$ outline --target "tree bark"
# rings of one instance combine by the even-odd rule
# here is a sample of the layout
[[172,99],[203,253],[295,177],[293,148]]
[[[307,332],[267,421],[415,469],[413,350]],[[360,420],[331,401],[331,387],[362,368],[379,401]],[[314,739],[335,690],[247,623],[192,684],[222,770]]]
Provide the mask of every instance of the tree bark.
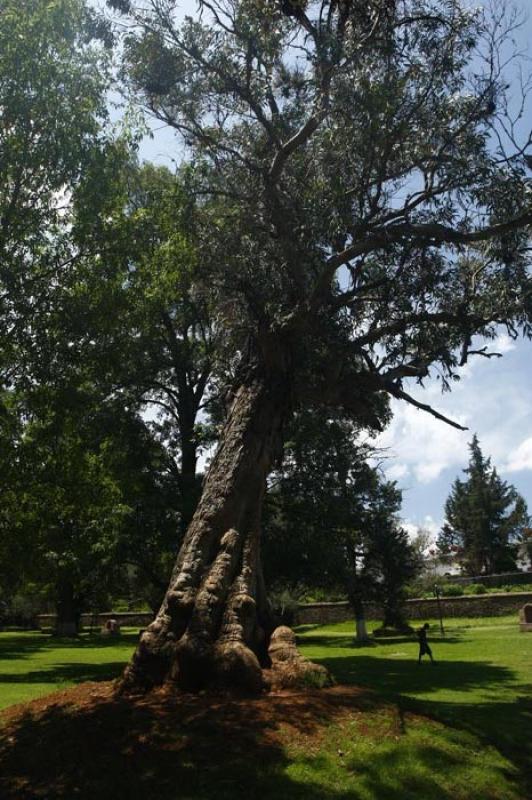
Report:
[[72,637],[78,635],[81,616],[81,599],[76,596],[73,585],[68,581],[62,581],[58,585],[57,590],[56,621],[53,635],[61,637]]
[[362,598],[358,592],[352,589],[349,592],[349,600],[355,616],[355,621],[356,641],[361,643],[369,641],[369,636],[367,632],[363,602]]
[[407,631],[411,629],[407,622],[403,610],[401,601],[397,598],[396,600],[385,602],[383,609],[383,619],[382,628],[394,628],[400,631],[402,630]]
[[370,638],[367,631],[366,625],[365,614],[362,601],[360,601],[357,605],[355,609],[356,633],[356,640],[360,643],[368,642]]
[[170,679],[186,690],[197,690],[212,685],[258,691],[263,687],[262,667],[268,666],[267,646],[273,627],[262,580],[259,549],[261,513],[267,475],[282,443],[282,428],[289,409],[289,386],[283,375],[275,379],[256,371],[236,391],[217,452],[206,477],[201,498],[180,550],[168,590],[156,618],[143,634],[132,660],[124,674],[122,686],[124,691],[145,691]]

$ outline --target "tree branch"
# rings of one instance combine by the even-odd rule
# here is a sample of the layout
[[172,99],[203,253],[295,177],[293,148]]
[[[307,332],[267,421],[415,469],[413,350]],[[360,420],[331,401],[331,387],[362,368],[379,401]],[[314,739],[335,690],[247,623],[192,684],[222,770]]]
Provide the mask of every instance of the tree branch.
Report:
[[385,387],[389,393],[398,399],[402,399],[417,408],[430,414],[436,418],[457,429],[463,431],[469,430],[468,428],[463,426],[440,413],[427,404],[421,403],[397,386],[391,384]]
[[364,254],[413,237],[421,244],[446,244],[464,245],[489,240],[532,224],[532,210],[528,212],[505,222],[492,225],[472,231],[459,231],[439,223],[423,223],[419,224],[405,223],[389,226],[374,232],[364,239],[357,241],[340,253],[330,257],[327,261],[327,271],[332,275],[338,268],[354,258]]
[[326,116],[325,109],[311,116],[306,122],[281,148],[276,154],[273,161],[268,174],[268,178],[273,182],[277,181],[282,171],[284,165],[292,153],[300,146],[308,141],[312,135],[317,129]]

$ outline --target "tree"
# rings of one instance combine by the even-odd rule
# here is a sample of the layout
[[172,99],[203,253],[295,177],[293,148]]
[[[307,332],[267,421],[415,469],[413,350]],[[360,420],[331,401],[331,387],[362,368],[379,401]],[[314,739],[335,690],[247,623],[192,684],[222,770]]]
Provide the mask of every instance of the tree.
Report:
[[376,600],[383,606],[385,626],[404,627],[404,585],[419,571],[419,559],[398,521],[402,495],[394,484],[383,480],[378,469],[367,462],[374,453],[371,447],[360,440],[360,432],[347,420],[316,412],[295,414],[285,444],[283,465],[272,474],[266,500],[264,524],[263,560],[266,584],[305,585],[309,588],[325,588],[347,594],[355,615],[357,639],[362,641],[368,638],[365,626],[364,601]]
[[283,461],[272,474],[268,482],[263,528],[263,564],[267,585],[278,583],[295,586],[299,583],[311,588],[325,588],[345,592],[346,576],[349,571],[346,544],[364,527],[366,510],[371,503],[372,491],[378,482],[377,472],[366,463],[372,449],[358,441],[357,431],[350,421],[322,413],[307,411],[294,416],[285,440]]
[[[70,196],[95,152],[106,148],[104,126],[107,115],[105,97],[109,75],[109,48],[112,36],[108,26],[87,9],[81,0],[57,0],[48,4],[37,0],[7,1],[2,4],[0,39],[0,263],[0,335],[3,343],[0,358],[0,440],[8,446],[3,454],[3,509],[1,522],[4,534],[25,501],[25,485],[18,483],[21,453],[19,447],[26,423],[19,413],[21,391],[35,389],[58,354],[48,349],[48,338],[39,336],[52,314],[49,303],[50,293],[78,255],[70,237],[71,215]],[[6,571],[13,568],[13,557],[28,555],[34,543],[23,536],[13,546],[13,539],[3,541]]]
[[195,242],[195,201],[188,191],[186,171],[174,176],[167,169],[147,164],[140,167],[126,152],[126,157],[97,163],[86,175],[76,194],[76,227],[74,233],[79,247],[89,255],[78,263],[68,283],[73,287],[66,300],[62,294],[62,325],[56,333],[58,343],[69,341],[62,363],[78,359],[86,368],[91,365],[93,380],[110,392],[119,393],[130,406],[149,410],[160,439],[173,455],[174,476],[180,498],[180,526],[183,534],[193,514],[200,489],[196,470],[199,450],[210,443],[210,428],[198,417],[208,406],[207,390],[214,371],[213,354],[216,336],[210,323],[208,306],[204,299],[193,291],[194,277],[198,269]]
[[0,330],[3,345],[0,360],[0,379],[2,387],[26,379],[26,351],[30,347],[49,361],[45,345],[34,338],[35,319],[48,313],[47,296],[57,277],[66,271],[75,256],[69,237],[69,194],[77,183],[94,150],[104,146],[103,124],[106,118],[105,93],[108,82],[108,47],[111,34],[106,25],[87,10],[82,0],[58,0],[50,4],[37,0],[5,0],[2,5],[0,39],[0,300]]
[[224,330],[227,351],[236,354],[226,421],[160,612],[144,634],[124,678],[124,689],[144,689],[172,678],[188,689],[213,684],[260,689],[271,630],[259,556],[261,512],[267,476],[282,451],[284,432],[295,409],[313,407],[339,407],[362,427],[381,427],[390,395],[442,417],[406,391],[405,380],[421,381],[435,371],[448,388],[472,355],[487,354],[474,337],[495,338],[500,325],[530,335],[531,299],[526,230],[532,220],[525,166],[527,142],[515,143],[502,133],[507,88],[496,49],[515,21],[462,7],[459,0],[403,0],[368,3],[323,1],[289,6],[263,0],[203,0],[198,16],[177,23],[173,2],[108,0],[131,24],[125,39],[124,66],[131,88],[151,114],[183,135],[201,200],[199,260],[208,266],[197,289],[210,295],[216,325]]
[[530,522],[525,501],[515,488],[500,478],[490,459],[483,456],[476,434],[469,445],[471,455],[468,467],[464,471],[468,477],[463,481],[456,479],[445,505],[446,520],[438,539],[438,547],[444,554],[454,553],[466,574],[475,576],[515,570],[518,544],[522,541]]
[[[420,574],[422,563],[415,548],[409,540],[408,533],[400,524],[395,514],[390,514],[390,506],[394,500],[387,499],[379,513],[375,511],[374,525],[368,540],[367,550],[364,557],[364,568],[366,573],[372,580],[373,596],[383,606],[383,628],[392,628],[402,631],[408,627],[405,616],[405,586]],[[387,490],[388,494],[395,489],[388,485]]]
[[[166,451],[153,437],[142,420],[116,403],[106,403],[86,386],[63,393],[41,386],[30,396],[21,396],[16,408],[14,393],[10,398],[12,434],[0,491],[2,506],[0,529],[3,553],[0,568],[0,584],[10,593],[29,580],[52,602],[57,611],[56,632],[60,635],[76,635],[81,613],[104,605],[123,583],[124,566],[131,563],[145,576],[144,583],[160,584],[160,597],[170,573],[169,554],[174,556],[177,549],[175,490]],[[150,530],[138,524],[139,508],[148,517]]]

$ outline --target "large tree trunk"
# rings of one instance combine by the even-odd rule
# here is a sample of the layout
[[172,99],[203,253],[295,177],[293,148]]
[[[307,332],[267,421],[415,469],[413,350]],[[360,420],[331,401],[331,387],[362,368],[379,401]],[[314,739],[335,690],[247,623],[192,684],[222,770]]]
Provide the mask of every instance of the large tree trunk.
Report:
[[370,639],[366,626],[365,613],[363,603],[361,600],[357,600],[354,607],[356,626],[356,640],[360,643],[367,643]]
[[81,599],[75,593],[74,588],[71,582],[67,580],[59,581],[57,588],[56,619],[54,630],[54,635],[61,637],[70,637],[77,636],[79,630],[81,615]]
[[383,628],[394,628],[400,631],[409,631],[410,627],[407,622],[404,611],[403,604],[399,598],[385,598],[383,605]]
[[[262,668],[269,666],[268,646],[273,627],[264,589],[259,554],[260,520],[267,475],[282,443],[282,427],[289,410],[289,386],[282,378],[275,380],[254,373],[236,392],[218,449],[205,480],[203,492],[181,548],[165,599],[154,621],[143,634],[132,660],[126,669],[122,685],[123,691],[143,691],[169,680],[188,690],[198,690],[207,686],[233,687],[258,692],[264,684]],[[295,658],[294,651],[281,657]]]
[[362,598],[356,588],[356,579],[348,582],[348,598],[354,613],[356,626],[355,634],[357,642],[362,643],[368,642],[370,638],[367,632],[364,607]]

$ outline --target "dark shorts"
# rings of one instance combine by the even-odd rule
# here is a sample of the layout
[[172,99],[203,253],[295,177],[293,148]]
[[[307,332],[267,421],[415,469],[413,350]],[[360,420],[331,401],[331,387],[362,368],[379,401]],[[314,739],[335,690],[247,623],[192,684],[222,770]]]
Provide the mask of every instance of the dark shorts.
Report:
[[421,644],[420,646],[420,650],[419,655],[421,656],[425,654],[432,656],[432,652],[430,646],[427,644]]

